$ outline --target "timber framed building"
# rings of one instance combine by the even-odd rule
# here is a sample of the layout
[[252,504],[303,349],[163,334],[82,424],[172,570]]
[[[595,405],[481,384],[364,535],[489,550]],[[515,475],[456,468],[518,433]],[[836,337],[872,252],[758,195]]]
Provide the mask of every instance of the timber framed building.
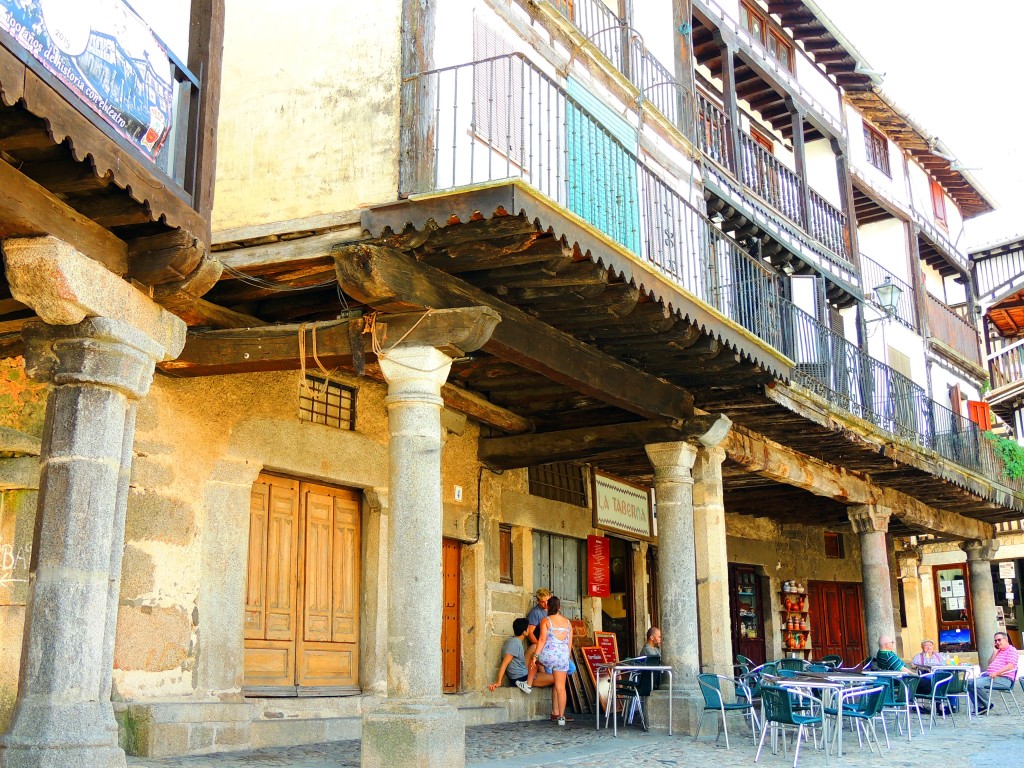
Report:
[[[116,174],[135,155],[121,147],[103,192],[129,206],[91,194],[95,176],[67,146],[62,168],[45,166],[64,215],[23,225],[17,202],[0,195],[7,302],[0,306],[11,393],[1,542],[16,555],[1,587],[7,616],[0,715],[11,718],[0,766],[25,766],[17,751],[45,741],[54,756],[76,751],[71,727],[40,735],[19,725],[59,707],[60,692],[45,689],[51,666],[73,656],[101,694],[63,719],[93,734],[95,765],[123,765],[123,753],[164,756],[359,736],[364,765],[463,765],[464,723],[547,716],[545,705],[510,688],[488,693],[512,619],[527,613],[535,588],[550,587],[585,631],[614,631],[623,654],[636,652],[650,623],[664,630],[664,657],[677,671],[676,728],[693,729],[701,707],[693,678],[701,669],[729,673],[735,652],[756,659],[836,653],[855,663],[921,605],[921,584],[895,570],[902,539],[929,534],[962,542],[972,570],[989,569],[998,524],[1024,515],[1024,483],[1008,479],[981,427],[983,381],[970,262],[954,243],[963,219],[991,210],[992,201],[943,146],[884,96],[864,59],[810,0],[557,0],[467,0],[295,3],[287,18],[259,1],[234,14],[194,0],[193,56],[206,57],[206,122],[200,120],[193,229],[124,192]],[[1,67],[0,168],[32,192],[33,141],[10,127],[40,118]],[[60,575],[87,550],[94,615],[50,609],[80,586]],[[599,499],[654,491],[657,521],[602,516]],[[588,545],[606,548],[612,568],[600,598],[589,586]],[[54,637],[57,656],[19,670],[14,651],[23,625],[28,657]],[[977,633],[996,627],[995,601],[977,596],[968,607]],[[23,376],[52,383],[43,426],[40,394]],[[87,488],[96,513],[80,521],[78,501]],[[654,723],[667,721],[666,701],[653,697]],[[92,250],[97,226],[118,240]],[[797,608],[786,583],[809,593]]]

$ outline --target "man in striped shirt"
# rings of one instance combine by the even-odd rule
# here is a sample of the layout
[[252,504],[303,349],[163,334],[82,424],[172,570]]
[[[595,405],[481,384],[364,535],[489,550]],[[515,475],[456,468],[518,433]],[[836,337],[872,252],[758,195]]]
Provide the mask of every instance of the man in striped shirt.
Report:
[[903,669],[904,663],[895,652],[895,641],[891,636],[885,635],[881,635],[878,639],[879,649],[875,656],[872,660],[870,668],[879,670],[896,671]]
[[995,651],[985,672],[977,680],[971,681],[971,688],[970,693],[977,703],[979,714],[984,713],[990,706],[990,690],[1008,690],[1012,688],[1017,674],[1018,658],[1018,650],[1012,646],[1006,633],[997,631],[994,636],[994,647]]

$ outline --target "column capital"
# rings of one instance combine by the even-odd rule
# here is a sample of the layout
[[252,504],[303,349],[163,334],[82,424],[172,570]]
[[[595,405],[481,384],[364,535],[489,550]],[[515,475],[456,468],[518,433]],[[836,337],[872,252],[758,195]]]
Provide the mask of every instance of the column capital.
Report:
[[960,548],[966,553],[968,562],[991,561],[999,547],[999,543],[998,539],[987,539],[983,540],[968,540],[960,542]]
[[[51,325],[41,322],[30,322],[23,327],[22,334],[25,344],[25,372],[34,380],[59,386],[77,384],[94,385],[119,391],[131,399],[140,399],[146,395],[152,382],[156,360],[165,360],[170,352],[174,357],[181,349],[169,350],[143,331],[124,321],[101,317],[90,317],[75,325]],[[174,316],[170,317],[184,329],[184,324]]]
[[52,236],[3,240],[4,265],[12,296],[33,309],[44,323],[56,326],[77,326],[88,318],[108,318],[133,327],[160,350],[154,356],[157,361],[170,360],[177,357],[184,345],[187,329],[185,323],[156,303],[148,296],[69,244]]
[[890,509],[873,505],[850,506],[847,511],[849,519],[855,533],[879,532],[886,533],[892,513]]
[[903,550],[896,553],[896,557],[900,570],[900,577],[905,579],[910,578],[920,578],[921,551],[915,547],[911,549]]
[[656,479],[660,481],[693,484],[692,469],[697,457],[698,448],[693,443],[679,442],[647,444],[645,449],[654,469]]
[[439,392],[448,378],[453,359],[433,346],[416,346],[400,346],[392,349],[379,359],[379,365],[389,386],[386,401],[388,405],[400,402],[409,402],[414,401],[435,403],[439,406],[444,404]]

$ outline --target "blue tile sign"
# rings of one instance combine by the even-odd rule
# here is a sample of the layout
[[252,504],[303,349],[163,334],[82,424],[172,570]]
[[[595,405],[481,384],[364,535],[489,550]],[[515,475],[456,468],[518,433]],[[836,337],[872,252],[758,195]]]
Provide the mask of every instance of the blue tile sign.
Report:
[[122,0],[0,0],[0,28],[53,75],[73,91],[114,130],[133,144],[148,158],[156,161],[164,147],[172,122],[173,71],[166,49],[140,17]]

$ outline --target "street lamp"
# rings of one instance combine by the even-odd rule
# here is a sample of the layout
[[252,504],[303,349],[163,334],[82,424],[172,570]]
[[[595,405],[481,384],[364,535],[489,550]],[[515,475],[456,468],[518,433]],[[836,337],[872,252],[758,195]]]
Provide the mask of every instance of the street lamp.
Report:
[[891,276],[886,276],[882,284],[876,286],[873,290],[877,303],[885,313],[886,318],[892,317],[895,313],[902,294],[902,289],[891,281]]

